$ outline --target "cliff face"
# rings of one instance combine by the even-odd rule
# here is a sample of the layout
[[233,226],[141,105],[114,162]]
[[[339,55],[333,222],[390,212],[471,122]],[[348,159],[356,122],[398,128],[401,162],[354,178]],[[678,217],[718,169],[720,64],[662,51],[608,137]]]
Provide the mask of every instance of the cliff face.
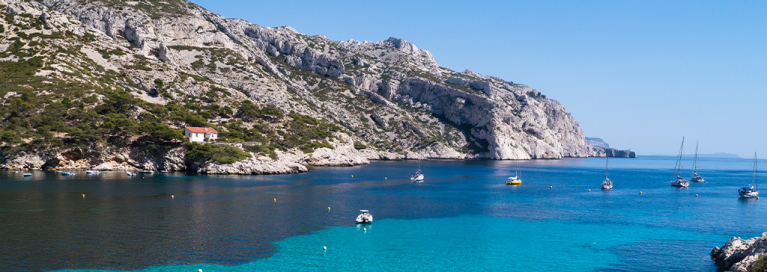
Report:
[[[767,231],[759,237],[755,237],[747,240],[744,240],[738,237],[734,237],[727,241],[722,248],[717,247],[712,250],[711,256],[715,263],[719,267],[718,271],[735,271],[739,272],[756,271],[764,271],[763,269],[767,268],[767,254]],[[760,266],[760,270],[754,270],[756,265]],[[762,259],[760,264],[760,257]]]
[[[378,42],[332,41],[322,36],[306,36],[289,27],[262,27],[243,20],[225,18],[192,3],[180,0],[144,0],[128,2],[100,0],[0,0],[5,12],[44,21],[37,40],[56,45],[55,33],[65,33],[61,46],[74,45],[77,52],[46,56],[43,68],[35,75],[70,82],[87,82],[101,86],[98,79],[115,74],[122,76],[107,83],[121,88],[135,97],[154,104],[166,105],[174,101],[182,105],[197,105],[204,110],[238,105],[244,99],[277,108],[284,113],[294,112],[325,120],[343,127],[350,140],[366,146],[365,150],[348,149],[349,161],[360,164],[370,159],[428,158],[558,159],[564,157],[584,157],[598,155],[598,151],[587,144],[578,123],[559,102],[548,98],[528,86],[468,71],[456,72],[437,64],[430,53],[403,39],[393,38]],[[206,120],[212,124],[227,122],[227,118],[208,116]],[[3,42],[9,49],[15,32],[8,31]],[[5,21],[6,29],[13,29],[15,22]],[[12,57],[6,61],[24,60],[28,57]],[[243,173],[250,170],[237,170],[216,170]],[[22,30],[25,37],[36,30]],[[205,169],[222,169],[211,166]]]

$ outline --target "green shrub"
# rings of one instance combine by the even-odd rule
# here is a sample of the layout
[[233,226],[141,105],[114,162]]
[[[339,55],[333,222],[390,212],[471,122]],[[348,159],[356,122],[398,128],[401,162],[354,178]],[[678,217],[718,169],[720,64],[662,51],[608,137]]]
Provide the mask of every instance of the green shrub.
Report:
[[354,144],[354,148],[358,150],[362,149],[366,149],[367,147],[366,145],[359,142],[356,142],[355,140]]
[[763,255],[759,257],[759,258],[755,263],[749,270],[749,272],[767,272],[767,255]]
[[204,144],[192,143],[188,145],[186,153],[186,161],[187,165],[198,167],[208,161],[212,161],[226,164],[230,164],[251,157],[251,155],[234,146],[210,144],[208,143]]

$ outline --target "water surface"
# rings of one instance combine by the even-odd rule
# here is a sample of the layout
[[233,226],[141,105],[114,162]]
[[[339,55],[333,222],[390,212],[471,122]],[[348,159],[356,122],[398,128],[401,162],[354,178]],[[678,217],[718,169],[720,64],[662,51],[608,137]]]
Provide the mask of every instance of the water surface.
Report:
[[[502,181],[516,170],[516,162],[484,160],[466,161],[425,161],[426,183],[411,183],[406,179],[418,166],[412,162],[375,162],[369,166],[342,168],[316,168],[304,174],[267,176],[198,176],[179,174],[157,174],[128,178],[123,171],[95,176],[62,177],[52,172],[35,172],[33,178],[22,178],[20,174],[0,171],[0,266],[15,270],[95,269],[157,271],[266,271],[289,270],[318,271],[372,269],[408,271],[418,270],[617,271],[716,271],[707,253],[733,236],[754,237],[767,230],[767,214],[762,200],[738,200],[737,188],[750,183],[752,162],[747,159],[699,158],[700,172],[709,182],[682,189],[669,186],[675,157],[642,157],[635,159],[610,159],[610,179],[615,182],[615,189],[606,193],[598,188],[604,176],[604,158],[520,161],[522,186],[505,186]],[[364,230],[352,222],[361,209],[370,209],[376,220]],[[690,175],[687,165],[682,174]]]

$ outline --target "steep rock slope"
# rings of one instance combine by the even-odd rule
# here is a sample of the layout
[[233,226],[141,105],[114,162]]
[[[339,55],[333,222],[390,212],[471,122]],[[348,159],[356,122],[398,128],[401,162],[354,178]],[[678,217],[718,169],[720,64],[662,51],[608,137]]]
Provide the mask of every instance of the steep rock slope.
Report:
[[[224,141],[238,141],[232,122],[239,121],[264,147],[263,152],[276,152],[287,156],[301,147],[308,152],[321,147],[322,138],[301,138],[302,142],[288,141],[290,130],[280,128],[292,119],[271,120],[269,113],[257,120],[242,116],[241,101],[252,100],[260,107],[275,108],[282,112],[314,117],[341,126],[335,138],[348,138],[343,145],[356,147],[344,151],[352,162],[367,162],[356,157],[376,159],[427,158],[480,158],[513,159],[580,157],[597,155],[595,150],[587,145],[578,124],[561,104],[527,86],[468,71],[456,72],[437,64],[430,53],[402,39],[392,38],[380,42],[332,41],[322,36],[306,36],[289,27],[263,27],[238,19],[228,19],[184,0],[143,0],[133,1],[99,0],[0,0],[6,20],[1,22],[6,30],[0,48],[5,57],[1,61],[24,62],[38,57],[43,62],[33,70],[38,81],[55,81],[59,86],[68,82],[86,83],[84,98],[76,97],[76,103],[83,102],[85,110],[110,99],[101,89],[127,93],[146,104],[130,109],[136,111],[130,118],[140,120],[144,113],[174,128],[191,124],[190,120],[164,121],[151,105],[178,105],[205,117],[203,122],[225,131]],[[38,94],[50,87],[31,86]],[[334,148],[341,142],[329,139]],[[313,161],[309,154],[300,161]],[[269,133],[263,126],[276,128]],[[67,96],[54,87],[54,93]],[[2,95],[8,98],[10,91],[3,91]],[[123,135],[134,139],[142,135]],[[14,49],[25,54],[10,54]]]

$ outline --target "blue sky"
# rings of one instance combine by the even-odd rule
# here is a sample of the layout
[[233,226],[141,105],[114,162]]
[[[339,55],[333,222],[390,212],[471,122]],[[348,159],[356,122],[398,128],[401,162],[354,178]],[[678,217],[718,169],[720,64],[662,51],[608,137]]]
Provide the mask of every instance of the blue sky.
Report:
[[262,26],[291,26],[300,32],[311,35],[322,34],[333,40],[379,41],[393,36],[403,38],[431,52],[440,65],[459,71],[467,69],[528,85],[561,102],[576,119],[587,137],[601,137],[613,147],[636,150],[639,155],[676,154],[682,136],[686,136],[686,154],[694,151],[694,142],[699,140],[701,153],[727,152],[750,158],[755,150],[767,156],[767,65],[767,1],[290,1],[192,0],[197,4],[230,18],[241,18]]

